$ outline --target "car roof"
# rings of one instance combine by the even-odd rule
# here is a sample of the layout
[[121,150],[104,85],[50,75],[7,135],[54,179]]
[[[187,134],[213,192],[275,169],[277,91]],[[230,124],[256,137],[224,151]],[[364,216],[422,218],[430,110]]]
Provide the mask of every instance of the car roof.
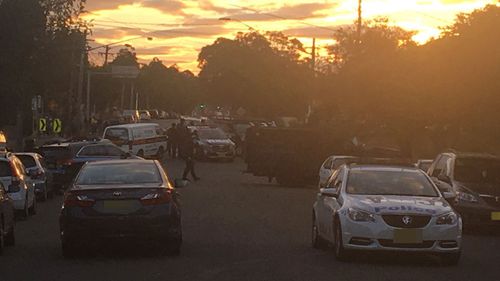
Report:
[[154,164],[155,162],[155,160],[138,159],[122,159],[118,160],[106,160],[102,161],[90,162],[85,165],[90,166],[104,166],[114,164],[121,164],[132,163],[130,164],[143,163],[141,164],[147,163]]
[[415,167],[408,166],[392,165],[349,165],[349,169],[351,170],[362,171],[377,171],[384,172],[382,171],[395,172],[422,172],[419,168]]
[[14,153],[17,157],[17,155],[22,156],[30,156],[34,157],[41,156],[37,153],[25,152],[22,152],[18,153]]
[[158,124],[154,123],[137,123],[135,124],[129,124],[115,125],[107,127],[106,129],[119,128],[137,128],[153,126],[159,126]]
[[85,141],[67,142],[57,143],[48,145],[44,145],[41,147],[63,147],[78,146],[96,144],[101,144],[110,143],[110,141],[105,139],[101,140],[95,141]]

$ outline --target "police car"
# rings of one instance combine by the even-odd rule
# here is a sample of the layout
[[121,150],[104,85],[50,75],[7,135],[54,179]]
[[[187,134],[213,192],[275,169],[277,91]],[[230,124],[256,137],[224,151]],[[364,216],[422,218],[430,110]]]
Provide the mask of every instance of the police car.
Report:
[[461,219],[445,199],[452,199],[453,194],[449,193],[442,194],[426,174],[418,168],[402,166],[373,164],[351,164],[342,166],[333,173],[325,188],[320,189],[313,207],[312,240],[313,247],[319,248],[332,244],[334,248],[337,259],[344,260],[361,250],[420,252],[432,253],[440,256],[445,264],[457,264],[461,255],[462,224]]

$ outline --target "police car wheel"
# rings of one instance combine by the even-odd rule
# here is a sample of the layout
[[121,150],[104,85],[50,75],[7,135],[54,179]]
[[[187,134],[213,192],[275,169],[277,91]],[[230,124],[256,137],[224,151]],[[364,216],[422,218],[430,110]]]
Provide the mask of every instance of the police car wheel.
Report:
[[348,261],[349,259],[349,255],[348,251],[344,248],[343,244],[342,235],[342,231],[340,222],[339,222],[337,218],[334,223],[334,229],[335,233],[334,238],[334,248],[336,259],[340,261]]
[[443,265],[448,266],[453,266],[458,264],[460,259],[461,253],[462,252],[458,252],[456,253],[451,253],[441,254],[441,261]]
[[326,241],[320,236],[316,222],[316,219],[314,214],[313,213],[312,232],[312,238],[311,243],[312,241],[312,247],[316,249],[324,249],[326,246]]

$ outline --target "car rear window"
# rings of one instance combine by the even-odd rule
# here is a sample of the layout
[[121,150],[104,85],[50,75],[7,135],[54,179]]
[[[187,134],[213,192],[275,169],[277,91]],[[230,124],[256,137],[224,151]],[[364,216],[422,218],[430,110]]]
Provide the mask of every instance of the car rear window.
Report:
[[25,168],[29,168],[36,167],[37,165],[35,160],[32,156],[28,155],[16,155],[21,161]]
[[423,172],[419,171],[402,171],[358,170],[351,170],[349,173],[346,192],[349,194],[362,195],[385,195],[408,196],[438,197],[438,193]]
[[12,171],[11,167],[9,163],[5,161],[0,161],[0,177],[8,177],[12,176]]
[[154,163],[118,163],[102,165],[93,165],[91,164],[83,167],[76,181],[76,185],[102,185],[125,184],[152,184],[156,183],[160,184],[162,182],[160,174],[157,167]]

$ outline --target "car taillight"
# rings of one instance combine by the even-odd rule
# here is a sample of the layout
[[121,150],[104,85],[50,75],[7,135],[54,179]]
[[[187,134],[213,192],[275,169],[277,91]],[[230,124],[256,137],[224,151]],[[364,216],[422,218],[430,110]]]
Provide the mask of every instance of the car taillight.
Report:
[[153,193],[148,194],[140,199],[141,203],[146,206],[155,205],[167,204],[168,203],[172,200],[172,194],[170,190],[163,190],[165,191],[161,191]]
[[82,207],[91,207],[95,204],[95,200],[88,197],[89,196],[74,194],[76,193],[67,193],[65,196],[63,205],[65,206],[63,207],[75,207],[73,206]]
[[19,192],[21,189],[21,183],[20,179],[16,177],[12,177],[11,183],[8,188],[8,193],[10,193]]

